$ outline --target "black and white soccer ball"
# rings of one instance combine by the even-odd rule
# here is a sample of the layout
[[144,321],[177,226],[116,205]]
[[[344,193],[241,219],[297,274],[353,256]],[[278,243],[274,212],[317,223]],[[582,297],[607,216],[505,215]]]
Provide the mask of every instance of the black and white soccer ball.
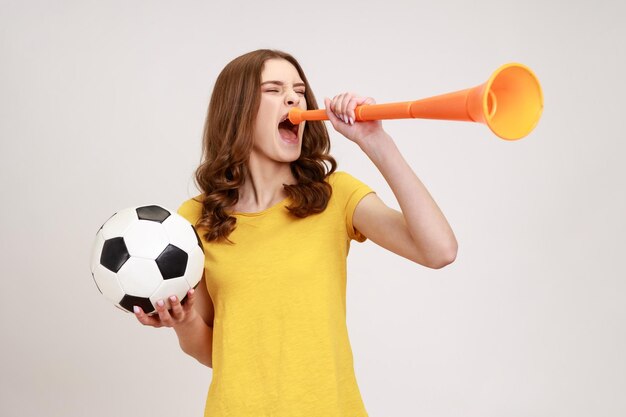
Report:
[[116,213],[107,220],[97,232],[92,252],[91,267],[92,276],[100,292],[118,307],[127,312],[132,312],[135,305],[141,307],[145,313],[156,314],[156,301],[163,299],[169,309],[169,295],[175,295],[183,302],[189,289],[197,286],[202,277],[204,265],[204,253],[200,239],[191,223],[177,213],[157,205],[149,205],[138,207],[130,207]]

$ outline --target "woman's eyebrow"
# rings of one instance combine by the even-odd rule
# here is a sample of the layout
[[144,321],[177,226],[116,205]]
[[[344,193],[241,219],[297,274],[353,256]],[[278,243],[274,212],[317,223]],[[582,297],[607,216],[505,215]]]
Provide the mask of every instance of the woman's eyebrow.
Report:
[[[284,86],[282,85],[286,84],[281,81],[275,80],[269,80],[271,81],[266,81],[261,83],[261,87],[262,86],[266,84],[275,84],[280,86]],[[298,83],[294,83],[293,86],[294,87],[298,87],[303,86],[304,88],[305,84],[302,82]]]

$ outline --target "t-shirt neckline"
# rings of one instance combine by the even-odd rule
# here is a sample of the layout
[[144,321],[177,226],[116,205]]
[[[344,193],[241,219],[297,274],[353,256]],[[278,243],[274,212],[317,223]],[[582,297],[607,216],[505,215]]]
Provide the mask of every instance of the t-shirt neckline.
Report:
[[289,195],[287,197],[273,205],[261,211],[257,212],[240,212],[236,211],[230,212],[227,214],[234,216],[254,217],[264,215],[277,210],[280,209],[289,198]]

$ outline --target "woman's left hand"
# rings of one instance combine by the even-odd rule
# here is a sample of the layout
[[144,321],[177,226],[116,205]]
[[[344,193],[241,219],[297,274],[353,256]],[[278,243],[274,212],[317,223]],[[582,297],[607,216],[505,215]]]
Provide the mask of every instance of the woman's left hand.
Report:
[[375,104],[375,100],[370,97],[361,97],[353,93],[346,92],[336,96],[331,100],[327,98],[324,99],[327,114],[330,121],[336,130],[350,140],[362,147],[368,139],[384,133],[382,126],[382,122],[379,120],[356,122],[354,109],[360,105],[368,105]]

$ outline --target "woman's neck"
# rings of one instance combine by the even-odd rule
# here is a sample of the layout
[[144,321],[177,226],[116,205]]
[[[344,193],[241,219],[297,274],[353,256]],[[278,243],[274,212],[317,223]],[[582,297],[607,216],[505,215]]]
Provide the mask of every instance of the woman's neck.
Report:
[[296,180],[291,171],[289,162],[280,163],[275,161],[265,161],[262,163],[251,158],[248,167],[248,175],[243,185],[239,189],[239,199],[237,203],[234,207],[234,211],[245,212],[259,212],[273,206],[287,197],[283,184],[296,184]]

